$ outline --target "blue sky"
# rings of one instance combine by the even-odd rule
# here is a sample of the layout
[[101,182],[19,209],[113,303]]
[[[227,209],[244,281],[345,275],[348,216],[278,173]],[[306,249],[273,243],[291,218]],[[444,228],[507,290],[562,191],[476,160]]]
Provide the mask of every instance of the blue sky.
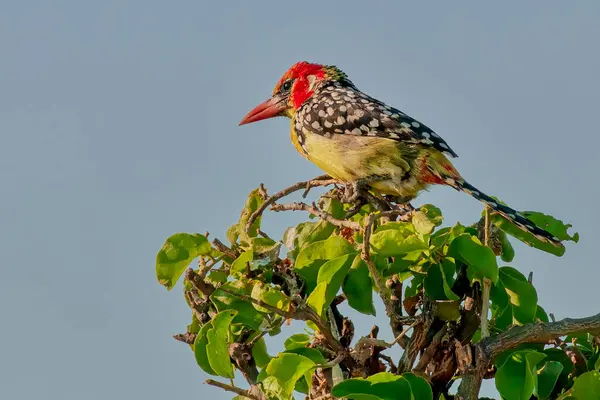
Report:
[[[278,78],[294,61],[303,60],[338,65],[366,92],[393,105],[435,129],[460,156],[455,165],[471,183],[519,209],[544,211],[570,222],[581,235],[581,243],[570,246],[562,259],[516,244],[517,256],[513,264],[524,272],[533,271],[540,303],[558,318],[598,313],[595,227],[598,222],[598,107],[600,103],[599,3],[545,1],[488,3],[344,2],[219,2],[138,0],[91,2],[58,0],[7,2],[0,13],[0,251],[2,255],[0,286],[0,387],[8,399],[192,398],[202,395],[224,400],[232,397],[200,383],[206,379],[187,348],[170,337],[183,330],[190,319],[179,286],[168,294],[154,279],[154,256],[166,237],[177,231],[208,232],[219,237],[236,218],[248,192],[262,182],[273,191],[321,173],[293,150],[284,118],[237,128],[246,112],[269,95]],[[448,223],[473,221],[482,210],[478,202],[448,188],[434,188],[416,203],[431,202],[441,207]],[[275,236],[304,216],[268,214],[264,228]],[[359,320],[367,331],[373,321]],[[277,352],[277,342],[268,351]],[[488,384],[485,393],[495,393]]]

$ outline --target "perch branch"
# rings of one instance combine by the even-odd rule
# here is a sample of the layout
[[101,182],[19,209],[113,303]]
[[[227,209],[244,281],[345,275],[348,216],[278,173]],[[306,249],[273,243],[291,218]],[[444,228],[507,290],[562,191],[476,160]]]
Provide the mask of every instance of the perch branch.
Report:
[[275,212],[288,211],[305,211],[315,215],[323,220],[332,224],[339,227],[349,228],[357,231],[361,229],[359,222],[338,219],[327,213],[321,210],[313,203],[312,206],[302,202],[294,202],[296,203],[284,204],[276,204],[271,207],[271,210]]
[[[302,197],[305,197],[311,187],[326,186],[336,183],[338,180],[332,179],[327,175],[323,175],[311,180],[297,183],[289,187],[282,190],[271,196],[266,198],[264,202],[259,207],[248,219],[245,229],[248,231],[257,218],[262,215],[264,211],[278,200],[296,191],[303,189],[306,190]],[[263,195],[267,193],[261,185],[264,192]]]

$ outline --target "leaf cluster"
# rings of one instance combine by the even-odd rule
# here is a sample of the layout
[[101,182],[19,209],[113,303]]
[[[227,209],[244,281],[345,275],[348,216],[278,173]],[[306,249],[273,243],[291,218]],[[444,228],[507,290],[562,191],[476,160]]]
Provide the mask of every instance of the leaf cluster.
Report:
[[[537,291],[530,280],[511,264],[515,253],[508,236],[557,255],[563,254],[517,230],[500,216],[492,215],[488,233],[482,231],[482,222],[444,226],[442,212],[430,203],[388,219],[372,201],[355,210],[337,200],[334,190],[321,197],[315,206],[330,219],[314,218],[287,229],[281,240],[274,240],[261,230],[261,215],[255,215],[268,196],[261,187],[251,192],[236,224],[227,229],[228,245],[197,233],[177,233],[168,238],[156,256],[157,281],[170,290],[183,275],[184,298],[193,313],[184,338],[193,351],[198,365],[206,374],[232,379],[238,370],[249,383],[250,389],[229,388],[241,399],[292,399],[295,391],[311,398],[385,399],[452,399],[451,386],[477,362],[469,352],[481,339],[482,282],[487,279],[492,283],[489,302],[491,337],[517,326],[550,322],[547,313],[538,303]],[[590,399],[600,391],[599,338],[587,333],[536,344],[525,343],[502,352],[489,367],[485,378],[493,378],[503,399]],[[367,316],[375,316],[374,294],[383,300],[396,341],[390,344],[377,339],[377,329],[368,337],[354,339],[353,322],[341,314],[338,305],[346,300],[348,306]],[[283,334],[282,325],[293,319],[306,322],[303,332],[288,336],[283,349],[271,355],[264,337]],[[545,214],[530,212],[526,215],[563,240],[579,240],[566,232],[569,226]],[[397,363],[385,354],[385,350],[396,343],[405,349]],[[355,230],[331,222],[355,221],[361,229]],[[188,268],[195,259],[199,265]]]

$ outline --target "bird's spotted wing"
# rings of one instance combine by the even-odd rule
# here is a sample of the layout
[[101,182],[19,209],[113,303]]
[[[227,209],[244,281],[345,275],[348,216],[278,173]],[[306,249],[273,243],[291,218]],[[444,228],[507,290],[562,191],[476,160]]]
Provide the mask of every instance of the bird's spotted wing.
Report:
[[442,138],[431,129],[400,111],[377,100],[361,92],[354,87],[334,82],[322,88],[308,101],[299,109],[296,118],[296,131],[301,132],[303,128],[320,135],[326,136],[340,134],[388,138],[397,141],[415,144],[419,143],[430,146],[452,157],[458,156]]

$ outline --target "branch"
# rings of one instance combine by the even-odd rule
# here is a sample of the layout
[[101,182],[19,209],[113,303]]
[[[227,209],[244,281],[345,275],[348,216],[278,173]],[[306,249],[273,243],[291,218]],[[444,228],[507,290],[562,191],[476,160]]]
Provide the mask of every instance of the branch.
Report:
[[514,327],[496,336],[483,340],[480,344],[485,352],[492,359],[503,351],[514,348],[520,344],[525,343],[546,343],[558,337],[563,336],[582,333],[590,333],[595,334],[600,333],[600,313],[593,316],[575,319],[571,318],[566,318],[557,322],[543,323],[535,323]]
[[223,390],[235,393],[241,396],[243,396],[253,400],[261,400],[255,396],[247,390],[242,389],[232,385],[227,384],[217,381],[208,378],[205,382],[206,384],[214,386],[223,389]]
[[323,220],[332,224],[339,227],[349,228],[356,231],[360,230],[362,228],[358,222],[338,219],[327,213],[317,208],[314,202],[312,206],[302,202],[296,202],[289,204],[276,204],[271,207],[271,210],[275,212],[286,211],[305,211],[315,215]]
[[446,324],[434,336],[431,343],[427,347],[427,348],[412,371],[420,372],[424,372],[436,352],[440,350],[439,346],[443,337],[446,332]]
[[366,264],[377,289],[385,306],[387,316],[389,317],[393,328],[399,321],[399,317],[395,311],[394,305],[391,298],[391,290],[386,285],[382,284],[382,280],[378,273],[375,265],[370,256],[370,237],[372,233],[374,223],[379,219],[385,217],[400,216],[402,221],[410,218],[411,213],[408,213],[404,210],[392,210],[369,215],[366,220],[363,232],[363,242],[361,254],[361,257]]
[[547,343],[558,337],[575,334],[584,333],[600,334],[600,313],[593,316],[578,319],[566,318],[560,321],[547,323],[535,323],[514,327],[498,335],[483,339],[474,347],[475,367],[463,375],[456,397],[457,400],[476,400],[482,380],[489,365],[497,355],[506,350],[510,350],[523,343]]
[[[489,337],[490,333],[489,330],[488,317],[490,297],[490,293],[492,284],[491,280],[485,277],[483,280],[482,305],[480,322],[481,326],[481,337],[484,338]],[[484,236],[484,244],[486,247],[490,247],[489,241],[490,227],[490,211],[489,206],[485,205]]]
[[305,189],[304,198],[311,187],[326,186],[337,183],[337,180],[331,178],[327,175],[323,175],[311,180],[303,182],[299,182],[278,192],[272,196],[266,198],[266,199],[252,215],[248,219],[245,229],[248,231],[256,219],[263,214],[264,211],[271,205],[281,198],[301,189]]
[[178,341],[191,345],[194,343],[197,335],[196,333],[188,332],[186,333],[173,335],[173,338]]

